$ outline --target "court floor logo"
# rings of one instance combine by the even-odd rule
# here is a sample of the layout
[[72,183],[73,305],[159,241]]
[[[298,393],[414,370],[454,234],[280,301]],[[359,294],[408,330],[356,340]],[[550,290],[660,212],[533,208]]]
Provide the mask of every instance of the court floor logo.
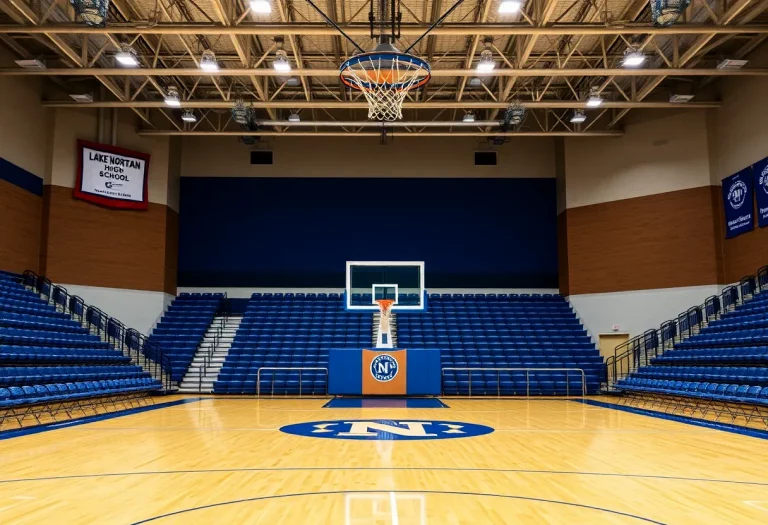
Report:
[[398,361],[390,355],[386,354],[382,354],[377,356],[372,360],[370,369],[372,375],[377,381],[384,382],[388,382],[395,378],[398,372]]
[[298,423],[281,427],[280,431],[289,434],[301,436],[336,439],[369,440],[430,440],[475,437],[492,433],[494,429],[488,426],[469,423],[449,421],[414,420],[388,420],[375,419],[371,420],[340,420]]

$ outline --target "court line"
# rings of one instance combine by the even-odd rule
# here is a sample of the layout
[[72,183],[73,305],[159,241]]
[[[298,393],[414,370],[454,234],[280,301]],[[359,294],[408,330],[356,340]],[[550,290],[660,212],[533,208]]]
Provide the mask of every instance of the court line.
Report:
[[657,475],[629,474],[602,472],[559,471],[524,469],[503,469],[472,467],[467,468],[455,467],[270,467],[260,468],[211,469],[152,471],[123,472],[94,474],[83,474],[30,478],[24,478],[0,480],[0,485],[5,484],[24,482],[51,481],[108,477],[158,475],[195,474],[252,472],[312,471],[438,471],[461,472],[476,472],[518,474],[541,474],[564,475],[610,477],[699,482],[706,482],[745,485],[768,486],[768,482],[713,479]]
[[189,508],[152,517],[132,523],[131,525],[138,525],[182,514],[230,505],[275,499],[307,496],[361,493],[381,493],[430,494],[465,495],[479,497],[489,497],[555,504],[607,513],[657,525],[666,525],[665,523],[648,518],[619,511],[605,508],[570,502],[530,497],[489,493],[425,490],[398,490],[394,491],[376,490],[359,490],[343,491],[332,491],[310,492],[255,497],[229,501]]
[[593,400],[571,400],[576,402],[630,413],[638,415],[643,415],[659,419],[673,421],[690,425],[737,434],[760,439],[768,440],[768,431],[743,427],[736,425],[716,422],[679,415],[667,414],[644,409],[619,405]]
[[193,399],[184,399],[158,404],[103,414],[93,415],[61,422],[48,423],[40,425],[23,428],[0,431],[0,440],[4,440],[57,430],[64,428],[70,428],[96,422],[103,421],[145,412],[167,408],[184,404],[194,403],[202,400],[195,398]]

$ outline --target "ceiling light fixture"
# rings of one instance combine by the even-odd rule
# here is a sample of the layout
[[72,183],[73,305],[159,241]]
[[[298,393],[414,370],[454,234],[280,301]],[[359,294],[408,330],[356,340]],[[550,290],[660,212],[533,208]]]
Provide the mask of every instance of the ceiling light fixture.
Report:
[[481,52],[480,59],[476,67],[476,71],[481,74],[484,73],[489,73],[495,69],[495,63],[493,59],[493,55],[491,50],[486,49]]
[[498,9],[498,13],[503,14],[512,14],[517,13],[520,9],[522,5],[522,0],[503,0],[500,4]]
[[251,0],[250,5],[251,11],[258,14],[267,14],[271,13],[271,3],[267,0]]
[[637,67],[641,65],[645,60],[645,55],[638,49],[630,45],[626,50],[624,54],[623,61],[623,66],[628,67]]
[[116,61],[120,64],[124,66],[131,67],[135,67],[139,65],[138,55],[133,47],[126,43],[121,43],[121,49],[114,57]]
[[89,26],[105,26],[109,7],[109,0],[70,0],[77,17]]
[[167,106],[172,107],[180,107],[181,104],[179,94],[177,88],[174,86],[169,86],[167,89],[167,93],[164,97],[164,101]]
[[600,95],[598,86],[592,86],[590,90],[590,94],[586,99],[586,106],[592,108],[598,107],[602,104],[603,100]]
[[585,122],[587,118],[584,112],[580,110],[575,110],[570,120],[571,123],[581,123]]
[[284,50],[280,49],[275,52],[276,57],[273,63],[273,67],[276,71],[281,72],[290,72],[292,68],[290,62],[288,61],[287,54]]
[[475,122],[475,117],[473,113],[471,112],[467,112],[464,116],[462,120],[465,123],[471,123]]
[[197,121],[197,118],[194,113],[193,110],[189,109],[184,111],[181,117],[181,121],[193,123]]
[[215,55],[213,51],[209,50],[206,50],[202,53],[199,65],[200,69],[209,72],[214,72],[219,70],[219,66]]
[[651,14],[654,25],[664,27],[672,25],[679,19],[690,4],[692,0],[650,0],[651,6]]
[[288,120],[290,122],[297,123],[301,121],[300,117],[298,113],[292,112],[289,117]]

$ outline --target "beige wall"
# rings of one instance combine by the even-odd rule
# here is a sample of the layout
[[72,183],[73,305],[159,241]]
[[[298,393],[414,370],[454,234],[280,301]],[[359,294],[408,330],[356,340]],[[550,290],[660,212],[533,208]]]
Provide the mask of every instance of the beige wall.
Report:
[[[46,166],[46,154],[48,145],[49,111],[40,105],[43,83],[42,78],[4,76],[0,78],[0,157],[5,159],[43,179]],[[4,48],[0,46],[0,67],[17,67],[14,61],[16,57]]]
[[721,180],[768,156],[768,104],[765,99],[768,92],[768,78],[760,77],[722,79],[720,87],[722,102],[722,108],[708,111],[708,127],[710,146],[711,178],[712,184],[719,185]]
[[625,124],[625,134],[619,138],[565,139],[566,185],[566,207],[571,208],[710,185],[707,150],[706,111],[690,111],[675,113],[655,111],[630,114]]
[[[51,120],[53,125],[51,150],[50,177],[46,182],[57,186],[74,187],[76,179],[77,161],[77,139],[98,142],[98,111],[94,109],[77,109],[55,109]],[[174,161],[178,172],[178,149],[174,152],[176,156],[175,161],[171,160],[170,137],[141,137],[135,133],[137,117],[128,110],[118,113],[117,146],[151,155],[148,184],[149,202],[161,204],[169,204],[174,210],[178,210],[178,195],[177,182],[170,188],[169,170]],[[105,112],[104,125],[104,142],[109,143],[111,132],[111,112]]]
[[264,148],[274,151],[274,164],[266,166],[251,165],[249,151],[256,148],[244,145],[235,138],[189,137],[183,141],[182,175],[186,177],[364,177],[489,177],[552,178],[555,172],[554,140],[549,138],[518,138],[498,148],[498,166],[474,166],[474,152],[488,149],[487,143],[470,138],[399,138],[395,135],[389,138],[389,144],[381,145],[376,137],[345,138],[311,137],[281,138],[270,140]]

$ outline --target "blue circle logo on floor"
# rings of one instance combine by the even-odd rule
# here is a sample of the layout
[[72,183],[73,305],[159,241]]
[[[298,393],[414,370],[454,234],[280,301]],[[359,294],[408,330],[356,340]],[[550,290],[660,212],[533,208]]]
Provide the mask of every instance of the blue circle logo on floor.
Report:
[[377,356],[372,360],[370,369],[372,375],[377,381],[384,382],[392,381],[397,374],[399,368],[397,360],[390,355],[386,354],[382,354]]
[[361,440],[427,440],[476,437],[492,433],[494,429],[488,426],[463,422],[445,421],[415,420],[411,419],[395,420],[373,419],[369,420],[340,420],[298,423],[281,427],[280,431],[289,434],[308,437]]

